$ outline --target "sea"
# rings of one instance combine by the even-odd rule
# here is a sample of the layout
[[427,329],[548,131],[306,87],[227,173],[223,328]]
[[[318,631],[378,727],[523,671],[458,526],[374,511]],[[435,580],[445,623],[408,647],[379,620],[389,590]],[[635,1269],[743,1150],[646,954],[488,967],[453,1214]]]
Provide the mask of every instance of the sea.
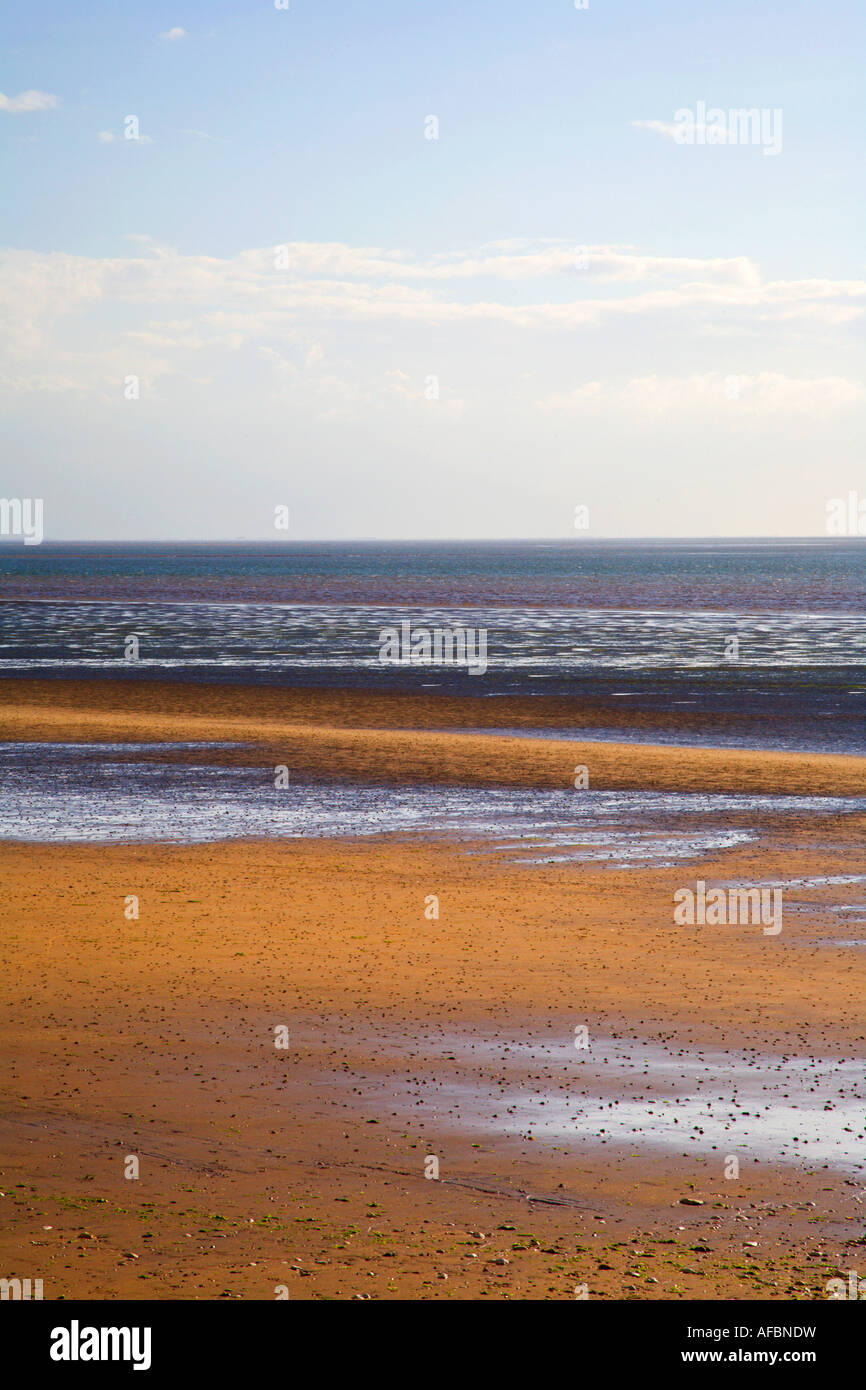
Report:
[[[715,718],[711,741],[812,751],[866,752],[866,538],[811,540],[592,541],[197,544],[0,544],[0,677],[99,678],[415,691],[493,699],[505,696],[571,696],[598,707]],[[458,665],[402,664],[382,660],[382,631],[406,621],[416,630],[469,629],[487,634],[484,672]],[[128,658],[130,636],[135,638],[135,661]]]
[[[0,678],[93,679],[415,692],[475,697],[483,732],[858,754],[866,753],[866,539],[786,540],[592,541],[162,544],[0,544]],[[214,766],[206,753],[175,767],[172,747],[5,745],[0,746],[0,837],[31,840],[208,839],[232,836],[475,831],[479,836],[548,862],[576,857],[624,866],[636,858],[666,864],[754,837],[739,798],[666,798],[657,793],[591,793],[580,805],[566,793],[455,789],[298,786],[277,808],[260,769]],[[382,634],[407,622],[412,630],[463,629],[486,634],[484,671],[463,665],[384,661]],[[556,728],[497,717],[495,701],[515,697],[571,697],[593,716]],[[794,814],[843,809],[833,798],[802,798],[774,808]],[[756,825],[769,808],[748,800]]]

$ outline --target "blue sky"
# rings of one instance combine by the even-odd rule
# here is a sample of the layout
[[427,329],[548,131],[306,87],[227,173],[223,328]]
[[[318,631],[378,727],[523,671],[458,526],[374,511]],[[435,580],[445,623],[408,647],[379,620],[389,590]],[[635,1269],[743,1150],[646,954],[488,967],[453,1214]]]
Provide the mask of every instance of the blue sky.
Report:
[[[575,504],[587,503],[596,534],[820,534],[823,499],[865,483],[862,458],[862,21],[851,4],[814,5],[574,3],[355,3],[291,0],[291,8],[218,2],[181,5],[46,4],[7,14],[0,72],[0,137],[6,201],[0,294],[17,327],[0,371],[0,404],[12,444],[3,495],[44,495],[47,534],[74,536],[267,536],[274,505],[290,505],[294,535],[568,535]],[[675,112],[698,104],[781,110],[781,151],[769,157],[758,144],[685,147],[672,137]],[[274,272],[274,247],[289,246],[287,271]],[[143,139],[124,139],[124,119],[133,114]],[[428,116],[438,118],[438,140],[424,138]],[[568,259],[589,247],[585,274]],[[728,495],[741,478],[747,498]]]

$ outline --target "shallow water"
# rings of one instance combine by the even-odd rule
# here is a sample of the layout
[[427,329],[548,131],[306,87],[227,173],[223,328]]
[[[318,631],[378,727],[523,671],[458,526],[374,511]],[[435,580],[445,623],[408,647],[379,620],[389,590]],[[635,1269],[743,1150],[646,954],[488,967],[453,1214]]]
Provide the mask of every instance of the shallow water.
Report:
[[[0,743],[0,839],[45,842],[156,842],[190,843],[253,837],[326,838],[390,834],[443,835],[487,841],[490,849],[531,862],[606,862],[615,868],[637,862],[661,866],[732,847],[756,839],[763,814],[826,814],[866,810],[866,798],[778,797],[601,791],[392,786],[292,781],[287,788],[275,789],[273,769],[164,761],[174,753],[207,750],[207,744],[96,744]],[[732,815],[746,823],[731,826]]]
[[822,937],[814,940],[804,941],[795,941],[786,943],[802,947],[828,949],[843,948],[862,949],[866,948],[866,939],[850,939]]
[[[866,1171],[866,1062],[860,1059],[764,1056],[748,1051],[681,1048],[650,1042],[591,1037],[589,1049],[579,1051],[572,1041],[517,1038],[507,1043],[478,1034],[424,1035],[412,1043],[389,1039],[386,1045],[395,1058],[441,1057],[441,1076],[425,1085],[404,1074],[387,1079],[388,1096],[424,1120],[428,1136],[431,1122],[455,1124],[487,1134],[532,1135],[576,1150],[601,1145],[662,1148],[678,1154],[718,1154],[719,1166],[728,1155],[736,1155],[743,1165],[755,1160],[830,1166],[854,1172]],[[379,1083],[360,1087],[365,1103],[376,1096]]]
[[[594,743],[650,744],[673,747],[698,747],[744,749],[763,749],[788,752],[849,754],[859,756],[864,752],[862,738],[859,731],[848,737],[814,726],[797,728],[796,732],[786,732],[784,723],[780,722],[773,729],[763,728],[758,731],[754,727],[730,731],[713,726],[705,729],[679,728],[672,730],[655,727],[577,725],[570,727],[540,727],[513,726],[464,728],[461,732],[486,737],[513,737]],[[671,701],[672,708],[696,702]],[[609,692],[610,698],[615,698],[618,692]],[[632,693],[623,691],[623,698]]]
[[[328,601],[314,582],[305,602],[237,601],[220,582],[220,556],[211,556],[212,570],[200,555],[197,562],[219,602],[164,598],[161,584],[124,599],[109,566],[102,581],[112,598],[9,600],[0,603],[0,676],[178,681],[436,692],[479,697],[549,694],[667,713],[725,715],[725,738],[744,746],[865,752],[866,619],[860,611],[755,611],[746,605],[695,611],[668,582],[666,605],[656,606],[647,595],[634,606],[598,607],[585,597],[573,607],[560,604],[406,602],[413,585],[398,587],[398,599],[380,603]],[[416,631],[460,628],[486,632],[484,670],[470,675],[465,664],[382,660],[383,631],[405,621]],[[55,552],[55,581],[63,587],[75,579]],[[129,635],[139,640],[138,661],[124,660]],[[30,557],[31,569],[53,561],[49,553]],[[725,656],[732,638],[740,643],[736,661]],[[353,593],[372,589],[369,573],[360,587],[349,585]],[[232,574],[238,555],[221,556]],[[357,556],[342,556],[350,571]]]
[[[817,672],[823,669],[862,671],[866,618],[859,614],[711,612],[582,608],[391,606],[368,604],[306,604],[94,601],[71,604],[53,600],[34,602],[12,600],[0,606],[0,671],[37,674],[71,665],[98,670],[123,666],[126,635],[135,633],[140,643],[139,665],[146,668],[219,666],[352,668],[391,665],[381,659],[382,630],[407,620],[413,630],[458,627],[487,631],[487,669],[524,671],[542,675],[588,667],[621,671],[694,667],[725,671],[785,667]],[[725,657],[726,642],[735,635],[740,645],[736,661]],[[405,664],[434,672],[432,664],[413,660]]]

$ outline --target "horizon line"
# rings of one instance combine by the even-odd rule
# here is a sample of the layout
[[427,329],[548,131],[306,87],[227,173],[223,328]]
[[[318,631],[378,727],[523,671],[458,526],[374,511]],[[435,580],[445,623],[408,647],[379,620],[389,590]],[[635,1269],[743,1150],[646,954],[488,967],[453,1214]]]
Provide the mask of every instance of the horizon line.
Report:
[[605,536],[572,538],[568,536],[436,537],[313,537],[303,538],[225,537],[203,538],[199,537],[85,538],[44,538],[37,543],[28,544],[20,536],[0,536],[0,553],[4,549],[28,551],[52,546],[147,545],[182,545],[197,546],[220,545],[253,545],[285,548],[294,545],[421,545],[574,544],[576,548],[598,543],[670,544],[702,542],[829,542],[866,540],[866,533],[859,535],[796,534],[774,535],[762,534],[748,535],[731,533],[722,535],[644,536]]

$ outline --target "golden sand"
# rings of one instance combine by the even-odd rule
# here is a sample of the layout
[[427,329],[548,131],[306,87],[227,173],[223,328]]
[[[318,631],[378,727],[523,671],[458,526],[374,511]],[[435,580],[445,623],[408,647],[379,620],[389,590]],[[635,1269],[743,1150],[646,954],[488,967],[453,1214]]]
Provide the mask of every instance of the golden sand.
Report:
[[[459,1062],[429,1048],[430,1036],[567,1038],[579,1022],[600,1034],[779,1054],[863,1055],[864,955],[814,946],[829,929],[822,911],[788,920],[779,938],[749,927],[691,931],[672,926],[672,890],[697,875],[747,881],[859,871],[864,817],[767,822],[763,840],[670,870],[517,865],[452,841],[268,841],[190,846],[0,846],[4,928],[0,940],[4,1086],[0,1266],[9,1275],[43,1277],[46,1298],[189,1297],[356,1297],[429,1298],[572,1297],[582,1285],[601,1298],[822,1297],[827,1278],[857,1262],[847,1243],[863,1236],[859,1188],[836,1171],[744,1161],[738,1181],[724,1180],[721,1154],[567,1145],[474,1129],[421,1106],[408,1115],[396,1096],[407,1080],[429,1101]],[[560,786],[575,763],[575,745],[372,727],[377,701],[353,702],[371,727],[337,727],[333,696],[302,699],[323,722],[301,727],[301,705],[274,692],[201,691],[177,688],[5,683],[1,737],[69,739],[241,739],[264,757],[279,747],[293,767],[348,776],[369,767],[393,777]],[[793,789],[863,789],[859,760],[585,744],[594,785],[647,785]],[[424,1178],[426,1155],[439,1156],[440,1179]],[[290,1048],[274,1048],[274,1027],[289,1028]],[[441,902],[438,921],[423,914],[430,893]],[[139,1179],[123,1177],[128,1156],[140,1159]],[[139,900],[139,918],[124,915],[130,894]]]

